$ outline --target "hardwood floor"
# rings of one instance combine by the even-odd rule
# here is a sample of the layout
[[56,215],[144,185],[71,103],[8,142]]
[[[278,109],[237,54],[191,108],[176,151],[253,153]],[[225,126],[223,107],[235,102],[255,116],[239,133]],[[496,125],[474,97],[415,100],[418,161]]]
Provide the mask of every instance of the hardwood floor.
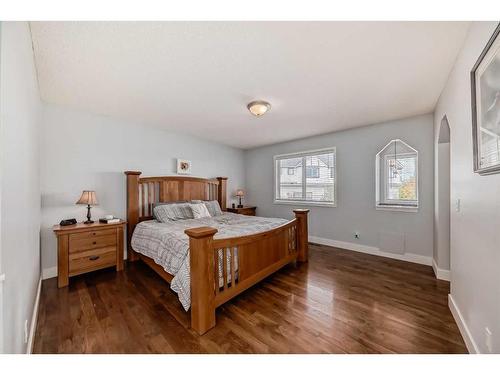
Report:
[[34,353],[467,353],[466,348],[448,308],[447,298],[449,283],[435,279],[431,267],[317,245],[310,245],[310,262],[296,267],[289,265],[218,309],[216,327],[201,337],[188,328],[187,314],[183,312],[176,296],[165,282],[141,262],[126,266],[124,271],[116,273],[112,268],[72,278],[68,288],[58,289],[55,278],[43,282],[38,322],[34,346]]

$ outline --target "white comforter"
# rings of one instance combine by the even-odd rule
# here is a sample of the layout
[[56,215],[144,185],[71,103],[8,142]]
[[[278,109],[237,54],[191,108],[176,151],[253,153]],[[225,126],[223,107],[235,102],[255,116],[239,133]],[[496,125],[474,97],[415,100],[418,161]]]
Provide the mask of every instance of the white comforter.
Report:
[[133,234],[131,243],[133,250],[151,258],[166,271],[174,276],[171,283],[171,289],[177,293],[180,301],[186,311],[189,309],[191,301],[190,296],[190,271],[189,246],[189,237],[184,233],[185,229],[206,226],[215,227],[219,232],[215,235],[216,239],[248,235],[263,232],[285,224],[287,220],[279,218],[268,218],[247,216],[228,213],[219,216],[206,218],[174,221],[167,223],[161,223],[155,220],[141,222],[136,227]]

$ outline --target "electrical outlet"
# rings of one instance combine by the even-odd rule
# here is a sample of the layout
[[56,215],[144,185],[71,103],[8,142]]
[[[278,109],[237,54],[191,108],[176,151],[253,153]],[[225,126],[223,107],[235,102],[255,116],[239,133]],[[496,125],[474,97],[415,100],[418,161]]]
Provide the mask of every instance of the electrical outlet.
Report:
[[493,352],[492,343],[492,334],[491,330],[487,327],[485,327],[485,344],[487,348],[489,353],[491,353]]
[[24,325],[24,343],[26,344],[28,341],[28,320],[25,320]]
[[360,237],[360,236],[359,232],[355,232],[354,234],[354,238],[357,239],[361,238]]
[[460,212],[461,210],[461,200],[459,197],[456,201],[456,212]]

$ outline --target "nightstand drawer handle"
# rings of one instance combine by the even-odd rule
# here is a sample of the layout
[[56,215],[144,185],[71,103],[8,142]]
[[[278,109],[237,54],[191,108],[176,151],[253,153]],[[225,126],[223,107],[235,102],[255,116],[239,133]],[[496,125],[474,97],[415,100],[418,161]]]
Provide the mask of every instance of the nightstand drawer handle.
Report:
[[101,257],[99,256],[91,256],[90,255],[89,260],[93,261],[98,259]]
[[96,245],[97,242],[95,241],[93,241],[93,245]]

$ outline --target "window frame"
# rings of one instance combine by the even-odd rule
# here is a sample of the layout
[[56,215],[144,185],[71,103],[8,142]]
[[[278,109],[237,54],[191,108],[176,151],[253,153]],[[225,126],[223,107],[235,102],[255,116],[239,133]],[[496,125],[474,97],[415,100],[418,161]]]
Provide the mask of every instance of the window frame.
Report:
[[378,204],[386,205],[401,206],[418,207],[418,154],[412,153],[401,153],[397,155],[398,159],[404,159],[415,158],[415,167],[416,171],[415,175],[416,193],[416,199],[412,200],[396,199],[391,199],[387,198],[389,185],[388,182],[388,168],[387,161],[394,158],[394,155],[384,155],[384,170],[383,174],[384,188],[384,200]]
[[[376,209],[379,210],[393,211],[412,212],[418,212],[419,206],[419,151],[400,139],[393,139],[377,153],[375,162],[376,164]],[[397,153],[397,156],[403,158],[410,155],[415,155],[415,174],[416,196],[416,200],[403,200],[387,199],[387,195],[388,184],[386,162],[389,157],[393,157],[393,154],[383,155],[383,168],[381,172],[380,167],[380,161],[381,157],[379,154],[384,150],[393,142],[398,142],[398,141],[404,144],[409,149],[413,150],[413,152],[409,152]],[[381,182],[381,181],[383,181],[383,187]]]
[[[337,193],[337,180],[338,176],[337,171],[337,158],[336,147],[326,147],[328,148],[317,149],[291,153],[276,155],[273,156],[273,161],[274,177],[273,182],[274,184],[273,203],[276,204],[310,206],[337,207],[338,196]],[[308,156],[312,156],[326,153],[333,153],[334,157],[334,166],[329,168],[334,174],[333,178],[334,192],[334,198],[333,202],[324,202],[307,200],[303,198],[299,200],[291,199],[278,199],[279,194],[278,194],[280,183],[280,176],[278,164],[278,161],[289,158],[303,158]],[[302,188],[303,194],[308,194],[305,188],[307,179],[305,166],[303,164],[302,179]],[[331,175],[331,171],[328,171],[329,175]]]

